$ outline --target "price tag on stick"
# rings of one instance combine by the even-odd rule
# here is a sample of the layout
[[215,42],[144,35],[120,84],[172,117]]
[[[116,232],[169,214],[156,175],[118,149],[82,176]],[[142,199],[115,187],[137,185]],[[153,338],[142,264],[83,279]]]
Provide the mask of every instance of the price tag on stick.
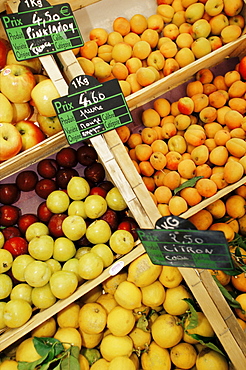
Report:
[[77,24],[70,6],[68,3],[60,4],[52,6],[45,0],[21,0],[18,9],[18,13],[9,14],[2,17],[2,22],[16,58],[19,61],[56,53],[82,46],[84,43]]
[[234,267],[227,241],[222,231],[204,230],[206,231],[197,230],[191,222],[176,216],[165,216],[158,220],[156,224],[156,229],[136,229],[137,233],[153,264],[176,266],[180,267],[201,268],[219,270],[232,270]]
[[132,118],[127,104],[117,79],[113,79],[103,83],[99,83],[94,77],[86,75],[81,75],[76,77],[70,82],[68,91],[69,95],[53,100],[52,102],[69,144],[73,144],[80,141],[87,139],[114,129],[132,122]]

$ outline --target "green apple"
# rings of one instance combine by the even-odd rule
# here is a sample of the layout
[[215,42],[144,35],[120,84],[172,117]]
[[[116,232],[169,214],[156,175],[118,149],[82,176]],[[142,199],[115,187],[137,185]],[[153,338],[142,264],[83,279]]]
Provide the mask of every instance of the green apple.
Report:
[[62,127],[59,120],[57,116],[49,117],[44,116],[40,114],[38,114],[37,117],[37,121],[41,130],[42,130],[45,135],[49,137],[54,135],[59,132],[62,131]]
[[67,211],[70,201],[69,197],[66,192],[65,192],[61,190],[55,190],[50,193],[47,198],[46,201],[47,208],[53,213],[55,214],[62,213],[66,211]]
[[10,295],[10,299],[22,299],[26,300],[29,304],[33,304],[32,303],[31,295],[33,288],[26,283],[21,283],[16,285],[15,285],[12,290]]
[[77,277],[75,273],[70,271],[61,270],[56,272],[51,276],[50,280],[50,284],[51,290],[55,297],[59,299],[64,299],[70,296],[76,289],[78,285],[78,281]]
[[33,262],[34,260],[35,259],[28,254],[24,254],[16,257],[13,262],[11,271],[15,279],[19,280],[17,281],[25,282],[25,275],[24,277],[25,270],[29,263]]
[[12,280],[10,276],[6,274],[0,274],[0,299],[2,300],[6,298],[10,295],[13,285],[13,284]]
[[3,317],[5,325],[10,328],[16,328],[20,327],[26,323],[30,318],[32,314],[32,308],[30,304],[26,301],[22,299],[12,299],[14,300],[9,300],[6,304],[4,311]]
[[87,196],[84,202],[85,207],[85,211],[88,218],[95,219],[100,217],[106,212],[107,208],[107,204],[106,200],[102,196],[95,194],[96,195],[91,195]]
[[47,235],[49,234],[49,230],[47,225],[41,222],[36,222],[32,224],[28,226],[28,227],[26,230],[25,237],[28,242],[29,242],[35,237],[37,237],[43,235]]
[[55,240],[54,245],[53,258],[58,261],[61,262],[65,262],[75,256],[76,250],[75,246],[72,240],[71,240],[66,237],[60,237]]
[[49,283],[48,283],[41,287],[37,287],[33,288],[31,298],[32,298],[32,302],[34,306],[40,309],[45,309],[50,307],[56,302],[56,298],[53,293],[52,294],[51,288]]
[[49,235],[40,235],[42,236],[37,236],[32,239],[31,240],[28,245],[28,251],[31,256],[35,259],[43,261],[45,261],[51,258],[53,254],[54,248],[54,239]]
[[86,179],[83,178],[78,176],[73,176],[68,183],[67,188],[67,192],[69,197],[73,200],[81,200],[85,198],[89,195],[90,190],[90,186]]
[[62,223],[62,230],[65,236],[72,241],[74,241],[78,240],[85,234],[86,230],[86,224],[84,220],[81,216],[75,215],[70,215],[65,218]]
[[49,265],[51,269],[51,273],[53,274],[54,272],[59,271],[63,268],[62,267],[59,261],[58,261],[53,258],[51,258],[45,261],[48,265]]
[[89,241],[90,243],[95,244],[107,243],[111,235],[111,229],[109,225],[106,221],[102,220],[95,220],[87,227],[86,232],[86,237]]
[[5,272],[9,270],[12,266],[13,262],[13,257],[12,255],[8,250],[4,249],[0,249],[0,274]]
[[117,187],[113,187],[113,188],[109,190],[105,198],[109,208],[116,211],[121,211],[127,208],[127,205],[124,199],[119,191]]
[[68,215],[78,215],[86,219],[87,217],[85,210],[85,206],[84,201],[80,200],[75,200],[71,202],[68,208]]
[[73,272],[77,276],[78,282],[79,283],[80,283],[84,280],[80,277],[79,272],[79,260],[76,258],[72,258],[68,260],[63,264],[62,270],[67,271]]
[[26,283],[33,287],[40,287],[45,285],[49,282],[51,275],[51,269],[48,264],[45,263],[47,262],[34,260],[33,262],[29,263],[26,267],[24,272],[24,276]]
[[116,230],[111,236],[109,242],[109,244],[112,250],[117,254],[123,255],[129,253],[134,247],[134,240],[133,236],[129,231],[125,230]]

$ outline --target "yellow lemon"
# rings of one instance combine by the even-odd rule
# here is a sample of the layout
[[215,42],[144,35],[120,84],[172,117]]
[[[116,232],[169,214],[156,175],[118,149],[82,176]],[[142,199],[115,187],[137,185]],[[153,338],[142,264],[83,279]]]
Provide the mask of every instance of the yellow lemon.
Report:
[[96,302],[99,296],[102,294],[103,290],[101,285],[98,285],[96,286],[81,297],[79,301],[83,304],[87,303]]
[[167,349],[160,347],[156,342],[152,341],[149,347],[148,351],[142,353],[141,358],[141,364],[143,369],[146,370],[170,370],[171,368],[171,362],[169,353]]
[[108,314],[112,309],[118,305],[113,295],[109,293],[105,293],[100,295],[97,300],[97,303],[101,304],[105,309],[107,313]]
[[188,291],[184,285],[180,285],[174,288],[170,288],[166,289],[166,294],[163,306],[166,312],[172,315],[181,315],[185,313],[188,309],[189,307],[187,303],[182,299],[186,298],[190,298],[191,300],[192,296],[191,293]]
[[55,334],[54,337],[62,342],[65,349],[70,348],[70,345],[76,346],[80,349],[82,345],[82,339],[80,334],[78,330],[74,328],[59,328]]
[[3,361],[0,365],[0,370],[18,370],[18,362],[14,360],[7,360]]
[[89,334],[97,334],[103,331],[106,325],[107,318],[107,314],[105,309],[98,303],[94,302],[90,302],[92,303],[87,303],[82,306],[79,313],[79,329]]
[[161,272],[162,268],[162,266],[158,265],[154,265],[151,261],[147,253],[145,253],[130,263],[128,270],[128,276],[127,280],[134,283],[135,285],[139,287],[143,287],[148,285],[154,282],[159,276]]
[[151,341],[151,335],[150,331],[145,331],[137,327],[133,327],[135,328],[129,333],[129,335],[133,342],[133,345],[134,349],[139,350],[143,350],[147,349]]
[[88,348],[95,348],[100,342],[103,336],[103,332],[94,334],[90,334],[83,332],[85,331],[79,330],[81,335],[82,341],[82,346]]
[[80,305],[76,303],[74,302],[72,303],[59,312],[57,314],[57,322],[59,327],[62,328],[69,327],[78,328],[79,326],[79,317]]
[[129,357],[123,356],[120,356],[116,357],[111,361],[109,365],[108,370],[136,370],[135,366],[133,362]]
[[37,360],[41,358],[41,357],[37,352],[34,346],[33,341],[33,337],[31,337],[21,342],[19,346],[17,347],[16,352],[16,361],[19,362],[19,361],[32,362]]
[[114,297],[117,303],[121,306],[127,309],[134,309],[141,306],[141,302],[142,296],[141,290],[133,283],[129,281],[124,281],[119,284],[114,294]]
[[184,323],[184,331],[183,340],[188,343],[193,344],[199,343],[197,342],[199,341],[193,338],[188,334],[197,334],[206,337],[213,337],[215,334],[213,329],[203,312],[197,312],[197,316],[198,322],[196,327],[191,329],[187,329],[188,326],[190,322],[189,317],[187,317]]
[[171,360],[174,365],[183,369],[189,369],[193,366],[194,366],[196,362],[197,354],[195,349],[192,345],[187,343],[183,342],[179,343],[171,349],[170,354],[170,356]]
[[34,336],[39,337],[53,337],[57,329],[56,326],[56,321],[54,317],[51,317],[32,330],[31,334],[34,338]]
[[[100,359],[95,362],[95,363],[91,365],[90,370],[108,370],[109,363],[110,362],[104,359],[105,358],[100,358]],[[82,366],[82,370],[84,370],[83,368]]]
[[208,348],[205,348],[198,354],[196,362],[196,366],[197,370],[207,370],[211,369],[216,370],[227,370],[229,369],[229,365],[225,357],[221,354],[216,351],[213,350]]
[[123,336],[119,337],[112,334],[107,334],[102,340],[100,346],[100,350],[102,357],[108,361],[112,361],[112,359],[118,356],[125,356],[130,357],[132,353],[133,349],[133,344],[132,339],[128,336]]
[[111,310],[107,317],[107,327],[111,332],[114,335],[120,336],[124,336],[130,333],[130,332],[133,328],[135,324],[135,318],[133,313],[132,310],[127,309],[118,305]]
[[179,321],[178,317],[168,314],[162,314],[154,321],[151,327],[152,336],[154,340],[157,344],[163,348],[169,348],[174,346],[178,344],[181,340],[183,336],[183,329],[181,325],[179,325]]
[[176,287],[180,284],[183,279],[183,278],[178,268],[174,266],[163,266],[162,269],[160,276],[159,274],[159,279],[163,286],[167,288],[172,288]]
[[159,306],[164,303],[165,295],[165,290],[163,286],[160,281],[156,280],[151,284],[147,286],[141,288],[142,294],[142,303],[147,306],[151,307],[155,307]]
[[127,272],[123,270],[121,270],[118,274],[111,276],[102,283],[103,288],[106,293],[114,294],[117,288],[121,282],[127,280]]
[[89,363],[85,356],[81,354],[79,354],[79,360],[80,368],[83,370],[89,370],[90,368]]

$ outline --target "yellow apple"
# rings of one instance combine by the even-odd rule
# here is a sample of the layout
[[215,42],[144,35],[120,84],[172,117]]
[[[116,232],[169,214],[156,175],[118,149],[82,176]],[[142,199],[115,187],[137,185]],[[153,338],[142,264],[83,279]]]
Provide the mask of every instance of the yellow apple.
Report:
[[31,96],[35,106],[40,114],[47,117],[51,117],[56,115],[56,113],[52,103],[52,99],[53,100],[60,97],[60,95],[51,79],[47,79],[38,83],[33,89],[31,93]]
[[8,51],[7,57],[6,64],[20,64],[25,66],[29,68],[33,73],[40,74],[42,69],[42,66],[40,61],[39,58],[34,58],[22,61],[17,61],[17,59],[16,59],[13,51],[12,49]]
[[47,117],[43,116],[40,114],[38,114],[37,117],[37,121],[39,125],[40,128],[45,135],[49,137],[54,135],[62,130],[62,127],[59,120],[57,116],[51,117]]
[[20,152],[20,151],[22,147],[22,140],[21,135],[15,126],[10,123],[7,123],[3,122],[1,123],[0,124],[0,148],[1,146],[0,155],[0,161],[4,161],[9,159],[13,157]]
[[12,122],[14,123],[30,118],[33,112],[33,110],[29,102],[25,102],[27,103],[12,103],[13,113],[13,120]]
[[0,122],[7,122],[12,123],[13,117],[13,108],[11,103],[8,99],[4,94],[0,93],[0,104],[1,108],[0,113]]

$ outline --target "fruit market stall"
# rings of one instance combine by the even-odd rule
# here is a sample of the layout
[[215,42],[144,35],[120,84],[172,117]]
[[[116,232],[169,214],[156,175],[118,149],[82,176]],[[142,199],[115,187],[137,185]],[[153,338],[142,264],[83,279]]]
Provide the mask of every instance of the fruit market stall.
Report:
[[[161,215],[145,186],[141,177],[134,166],[126,152],[119,136],[114,130],[98,137],[94,137],[91,141],[99,155],[100,160],[105,166],[106,171],[120,189],[134,217],[138,220],[140,227],[153,228],[156,221]],[[243,369],[245,360],[244,335],[234,316],[207,270],[198,270],[179,268],[181,273],[205,314],[208,318],[218,337],[236,369]],[[240,56],[244,49],[245,37],[228,45],[214,54],[214,59],[205,57],[188,67],[183,67],[182,71],[176,72],[171,76],[165,78],[163,82],[158,81],[151,86],[126,97],[127,102],[134,115],[133,108],[142,107],[145,103],[150,105],[153,97],[158,98],[165,92],[191,78],[202,68],[213,66],[220,62],[226,57],[234,54]],[[82,291],[80,290],[69,298],[59,302],[50,309],[49,308],[37,315],[38,319],[34,318],[20,329],[9,331],[2,335],[4,346],[7,346],[33,329],[37,324],[45,321],[48,316],[50,317],[96,286],[103,282],[108,276],[110,268],[104,271],[98,278],[85,284]],[[58,56],[63,68],[63,76],[60,72],[52,57],[42,57],[42,64],[46,72],[50,76],[61,96],[67,94],[67,84],[64,79],[69,81],[77,75],[81,74],[81,68],[72,52],[62,52]],[[5,182],[11,173],[17,173],[21,166],[25,167],[55,153],[67,144],[63,134],[60,133],[37,147],[37,154],[33,148],[25,161],[24,151],[17,168],[16,163],[12,162],[12,167],[3,163]],[[144,248],[140,245],[121,260],[127,265],[144,253]],[[228,193],[244,183],[244,178],[234,186],[227,188]],[[187,219],[199,210],[195,209],[194,213],[187,213]],[[216,200],[211,198],[208,203],[204,203],[204,207]],[[223,191],[216,199],[227,193]]]

